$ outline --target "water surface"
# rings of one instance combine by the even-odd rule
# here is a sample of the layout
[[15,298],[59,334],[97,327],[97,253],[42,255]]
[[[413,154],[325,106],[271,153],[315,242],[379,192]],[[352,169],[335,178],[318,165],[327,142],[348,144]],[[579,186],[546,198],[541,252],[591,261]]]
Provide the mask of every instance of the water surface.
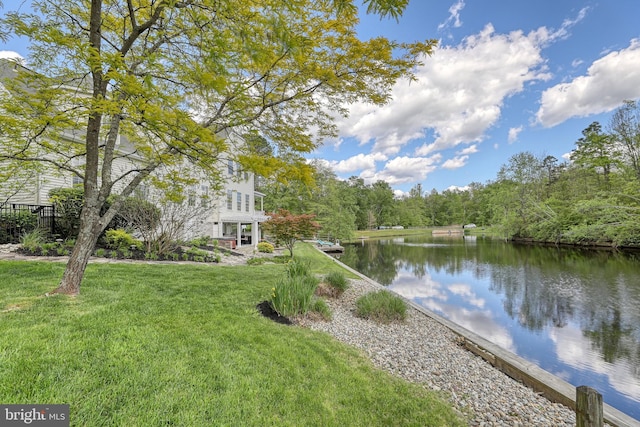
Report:
[[640,420],[640,255],[549,247],[517,245],[481,237],[411,237],[393,239],[367,240],[345,246],[345,253],[340,256],[341,261],[396,292],[470,330],[575,385],[588,385],[602,393],[605,402],[635,418]]

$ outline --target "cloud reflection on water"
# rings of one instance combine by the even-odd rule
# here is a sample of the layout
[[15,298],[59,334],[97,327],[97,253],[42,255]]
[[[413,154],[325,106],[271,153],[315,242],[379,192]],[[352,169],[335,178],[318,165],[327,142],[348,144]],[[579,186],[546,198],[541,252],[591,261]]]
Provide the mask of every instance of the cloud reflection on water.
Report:
[[634,367],[627,363],[623,364],[618,363],[614,365],[603,360],[599,351],[593,349],[590,341],[584,337],[583,331],[573,325],[568,325],[562,328],[551,328],[548,333],[551,340],[555,343],[557,356],[562,362],[579,370],[588,370],[606,376],[611,386],[621,393],[631,398],[640,402],[640,384],[637,377],[638,373]]
[[[485,304],[484,299],[477,297],[468,285],[460,284],[453,284],[445,288],[438,282],[432,279],[429,274],[419,279],[408,272],[399,272],[398,284],[389,286],[389,289],[407,298],[428,309],[445,317],[455,323],[481,336],[491,342],[510,351],[515,352],[514,342],[508,330],[496,322],[490,310],[486,309],[480,310]],[[462,299],[468,303],[467,307],[447,303],[451,294],[463,297]]]

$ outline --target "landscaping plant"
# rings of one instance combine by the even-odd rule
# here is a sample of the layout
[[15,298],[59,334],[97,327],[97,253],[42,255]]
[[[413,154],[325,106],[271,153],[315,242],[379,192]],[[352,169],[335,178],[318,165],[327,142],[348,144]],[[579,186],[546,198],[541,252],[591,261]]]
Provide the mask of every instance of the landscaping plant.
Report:
[[257,248],[258,252],[265,253],[273,253],[274,251],[274,247],[271,243],[263,241],[257,244]]
[[395,321],[401,321],[405,320],[407,313],[407,307],[405,301],[401,298],[386,290],[379,291],[365,294],[356,301],[356,315],[361,318],[370,319],[382,323],[389,323]]

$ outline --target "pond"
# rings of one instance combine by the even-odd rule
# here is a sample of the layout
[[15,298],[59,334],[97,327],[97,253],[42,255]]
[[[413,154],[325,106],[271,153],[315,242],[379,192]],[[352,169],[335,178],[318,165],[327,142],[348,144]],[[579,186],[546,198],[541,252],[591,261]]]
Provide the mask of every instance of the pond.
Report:
[[344,263],[405,297],[533,363],[576,386],[587,385],[598,390],[606,403],[635,418],[640,420],[640,254],[521,245],[475,236],[453,237],[412,236],[392,239],[371,239],[345,245],[345,252],[338,257]]

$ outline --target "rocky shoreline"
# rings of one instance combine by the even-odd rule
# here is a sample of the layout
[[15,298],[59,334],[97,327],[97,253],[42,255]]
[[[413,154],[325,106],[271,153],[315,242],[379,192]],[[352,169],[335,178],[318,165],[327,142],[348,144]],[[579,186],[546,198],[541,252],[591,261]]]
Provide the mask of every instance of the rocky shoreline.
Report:
[[365,280],[351,280],[349,289],[339,298],[327,301],[334,315],[330,322],[305,319],[300,321],[301,325],[316,330],[326,332],[343,342],[362,350],[378,367],[412,382],[421,384],[430,389],[443,392],[449,399],[454,407],[467,416],[470,426],[574,426],[576,422],[575,412],[564,405],[554,403],[496,369],[484,360],[460,346],[458,336],[442,324],[413,308],[409,308],[407,322],[384,325],[361,319],[354,315],[356,298],[368,292],[378,290],[380,286]]

